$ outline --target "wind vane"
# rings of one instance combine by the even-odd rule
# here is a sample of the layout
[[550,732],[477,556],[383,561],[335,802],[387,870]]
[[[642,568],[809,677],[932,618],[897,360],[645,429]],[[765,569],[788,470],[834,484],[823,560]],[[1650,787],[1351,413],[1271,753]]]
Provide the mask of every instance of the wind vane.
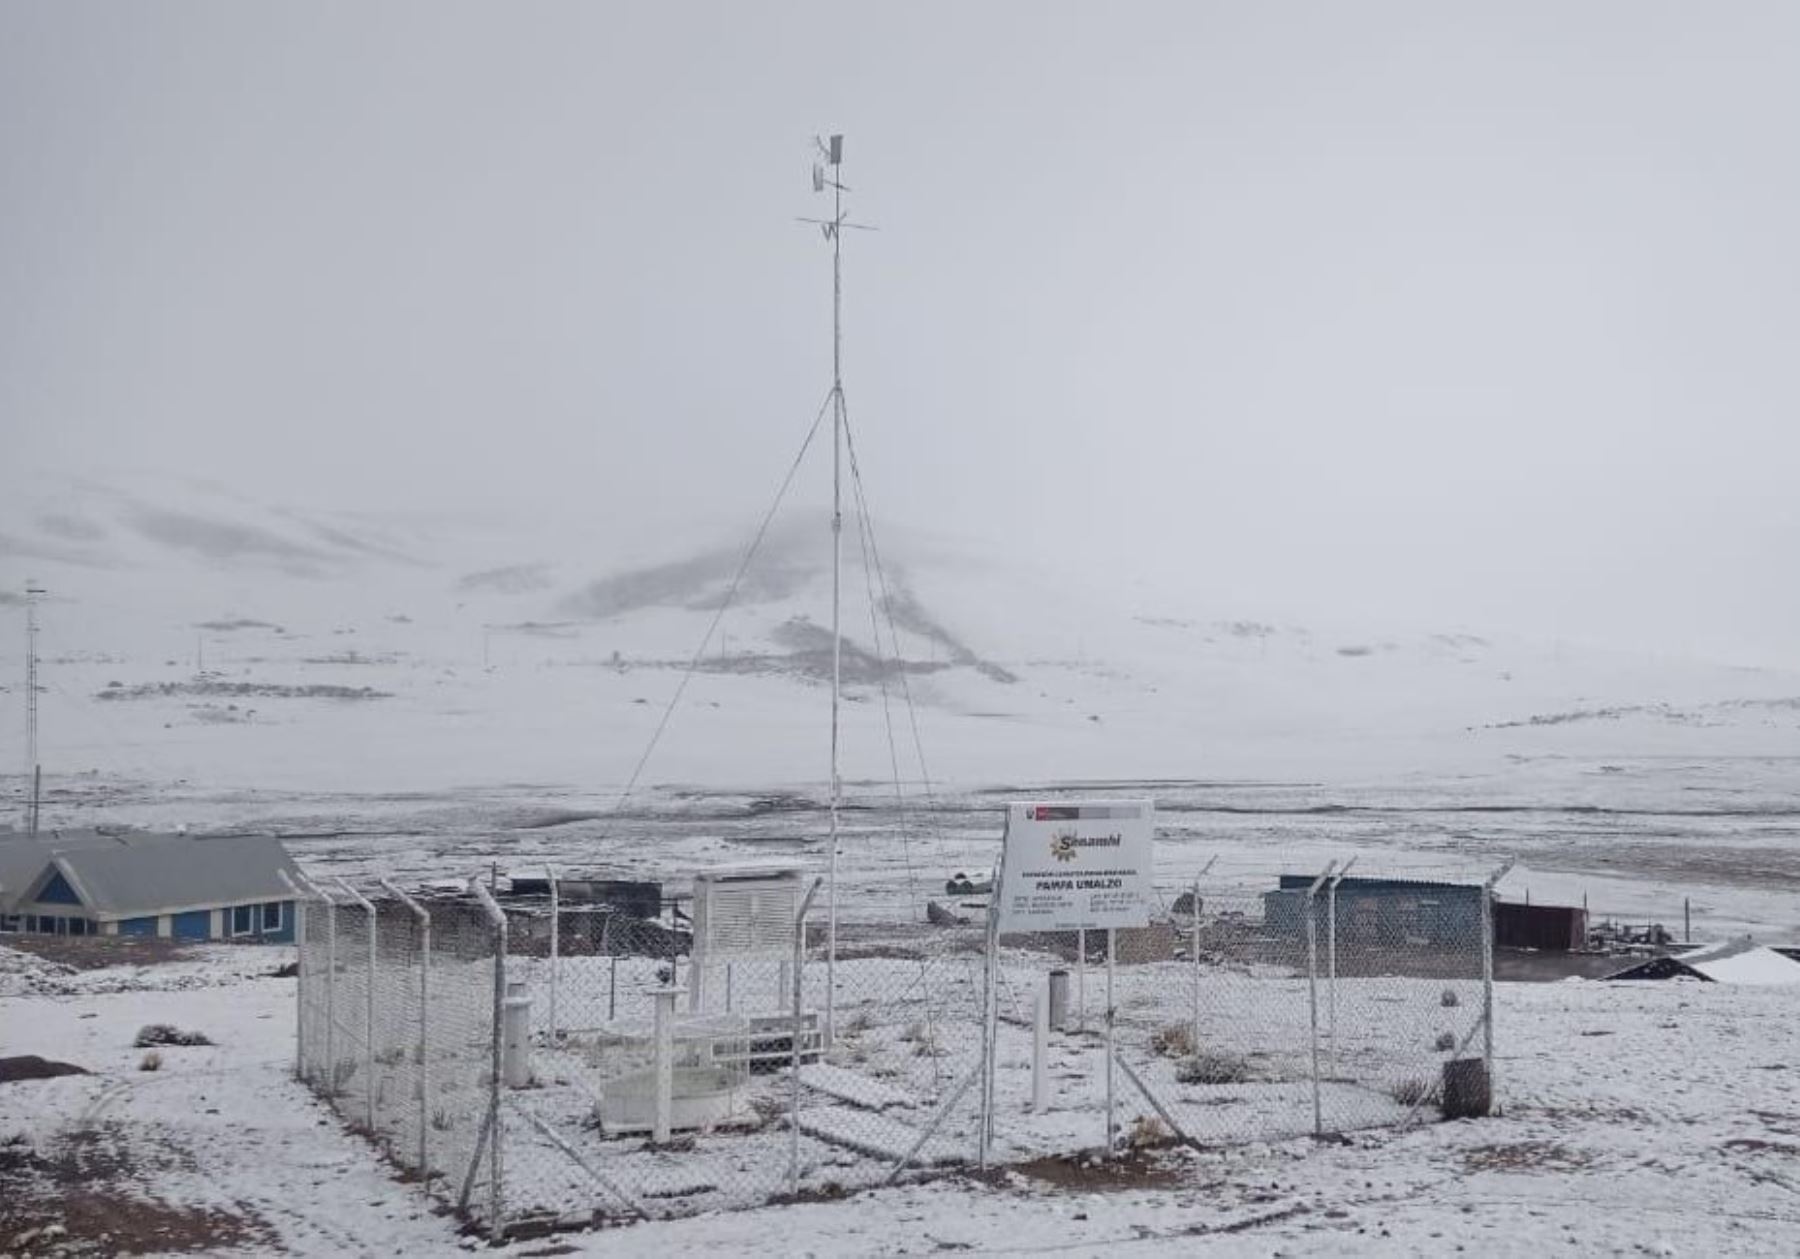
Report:
[[843,135],[834,133],[828,140],[815,136],[814,141],[820,160],[814,162],[811,170],[813,191],[820,194],[830,187],[834,194],[833,218],[823,219],[798,216],[798,221],[820,226],[824,239],[835,242],[842,228],[877,231],[876,226],[849,221],[842,207],[842,194],[851,190],[838,179],[843,157]]

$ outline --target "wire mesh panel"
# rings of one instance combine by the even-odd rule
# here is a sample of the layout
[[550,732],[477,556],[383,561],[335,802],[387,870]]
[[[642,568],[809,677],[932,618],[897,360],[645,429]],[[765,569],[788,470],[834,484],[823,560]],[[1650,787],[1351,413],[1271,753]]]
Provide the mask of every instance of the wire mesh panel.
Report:
[[333,1052],[328,1081],[329,1094],[337,1110],[352,1124],[373,1135],[374,1129],[374,1098],[375,1043],[372,1037],[373,965],[370,912],[359,903],[340,901],[334,909],[336,932],[332,974]]
[[492,1106],[496,1033],[495,975],[503,958],[496,926],[483,907],[464,898],[438,899],[423,907],[378,892],[384,899],[302,897],[297,1063],[300,1077],[351,1126],[366,1133],[394,1160],[477,1220],[493,1212]]
[[835,968],[824,966],[822,932],[813,944],[803,983],[803,1010],[820,1011],[826,1002],[828,975],[834,975],[834,1039],[804,1061],[789,1082],[797,1134],[791,1189],[805,1194],[867,1188],[897,1176],[976,1161],[979,1144],[983,930],[978,923],[934,925],[863,921],[841,927]]
[[1368,878],[1337,883],[1320,876],[1288,876],[1255,893],[1241,887],[1185,889],[1174,898],[1168,956],[1121,968],[1118,1052],[1150,1097],[1132,1096],[1133,1116],[1201,1143],[1229,1143],[1391,1125],[1406,1121],[1462,1069],[1448,1065],[1481,1053],[1484,961],[1483,890],[1479,885]]
[[1490,1084],[1486,1048],[1485,999],[1489,992],[1491,892],[1483,886],[1398,879],[1347,878],[1324,889],[1312,906],[1318,946],[1321,1074],[1338,1085],[1325,1126],[1339,1130],[1397,1123],[1427,1106],[1453,1111],[1472,1106],[1485,1112]]
[[759,931],[748,954],[717,950],[703,975],[697,976],[684,923],[661,905],[621,906],[578,902],[511,911],[514,950],[508,981],[519,986],[531,1032],[530,1086],[510,1091],[509,1104],[523,1121],[514,1126],[507,1156],[516,1170],[508,1193],[518,1215],[675,1214],[754,1205],[780,1191],[788,1161],[783,1098],[796,1040],[804,1058],[817,1058],[817,1014],[804,1015],[797,1039],[791,1014],[793,905],[773,905],[790,945],[788,958],[772,957],[769,922],[736,924]]
[[[519,1038],[514,1073],[507,1079],[506,1105],[516,1119],[508,1128],[509,1205],[512,1219],[575,1218],[634,1213],[637,1196],[624,1185],[644,1183],[649,1169],[668,1160],[650,1154],[633,1167],[625,1146],[606,1131],[601,1107],[608,1079],[649,1069],[648,1032],[628,1037],[620,1028],[647,1028],[653,1015],[649,992],[671,986],[674,959],[683,948],[675,932],[623,914],[608,905],[578,900],[565,907],[545,900],[509,905],[508,1015]],[[633,1153],[644,1144],[641,1127],[628,1144]]]
[[[1207,1144],[1276,1139],[1315,1131],[1310,938],[1270,922],[1262,895],[1233,890],[1203,892],[1196,907],[1192,890],[1175,902],[1188,912],[1172,915],[1157,955],[1122,968],[1118,1039],[1121,1059],[1162,1107],[1160,1111],[1129,1082],[1129,1124],[1172,1127],[1190,1139]],[[1160,1001],[1143,1001],[1145,990],[1165,994]]]
[[[1001,935],[996,963],[991,1159],[1003,1163],[1023,1162],[1102,1147],[1107,1143],[1108,1085],[1106,1015],[1109,1003],[1106,933],[1093,931]],[[1148,930],[1118,931],[1109,1000],[1117,1016],[1116,1038],[1123,1046],[1131,1026],[1140,1026],[1146,1039],[1168,998],[1167,979],[1158,968],[1169,952],[1166,924]],[[1112,1094],[1124,1102],[1125,1080],[1114,1075]]]
[[428,972],[425,953],[428,930],[425,919],[406,904],[393,899],[376,902],[376,1044],[374,1058],[375,1136],[396,1162],[418,1174],[426,1175],[429,1162],[429,1121],[424,1102],[430,1044],[426,1025]]
[[483,906],[468,898],[427,901],[431,927],[427,1105],[429,1114],[431,1160],[446,1196],[464,1212],[483,1219],[493,1210],[494,1169],[491,1144],[495,1126],[495,1042],[499,1033],[495,997],[496,969],[504,958],[498,931]]
[[322,1095],[328,1094],[329,1063],[332,1056],[330,1028],[335,1015],[332,991],[334,924],[330,903],[310,895],[295,898],[299,918],[296,931],[298,958],[297,1069],[300,1079]]
[[[834,994],[828,994],[822,923],[799,920],[803,888],[792,880],[787,887],[734,886],[691,918],[708,935],[697,951],[686,918],[669,905],[614,906],[538,898],[509,908],[509,1017],[528,1030],[529,1065],[508,1078],[507,1198],[511,1220],[627,1215],[670,1216],[757,1205],[791,1192],[828,1192],[877,1184],[902,1168],[973,1159],[978,1113],[980,927],[945,930],[907,921],[853,926],[841,932]],[[834,1005],[837,1040],[826,1041],[827,1002]]]

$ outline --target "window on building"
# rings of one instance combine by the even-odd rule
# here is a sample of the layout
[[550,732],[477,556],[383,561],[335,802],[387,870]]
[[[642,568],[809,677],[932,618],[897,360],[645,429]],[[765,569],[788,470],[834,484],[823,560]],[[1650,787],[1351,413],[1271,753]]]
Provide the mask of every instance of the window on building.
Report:
[[252,930],[252,906],[238,906],[231,911],[232,919],[231,931],[233,935],[243,935],[250,934]]
[[0,933],[17,933],[20,929],[20,920],[18,915],[0,915]]
[[72,917],[67,920],[67,934],[75,936],[89,935],[89,924],[87,919],[76,917]]
[[278,932],[282,927],[282,904],[277,902],[262,904],[262,929],[265,933]]

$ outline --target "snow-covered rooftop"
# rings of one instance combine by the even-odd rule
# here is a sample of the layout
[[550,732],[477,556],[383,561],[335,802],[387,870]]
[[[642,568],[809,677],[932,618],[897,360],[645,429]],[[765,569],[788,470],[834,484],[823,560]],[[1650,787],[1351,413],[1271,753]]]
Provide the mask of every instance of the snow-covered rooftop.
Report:
[[1748,939],[1740,939],[1721,944],[1710,945],[1678,955],[1679,960],[1714,981],[1743,984],[1800,984],[1800,962],[1772,948],[1757,945]]

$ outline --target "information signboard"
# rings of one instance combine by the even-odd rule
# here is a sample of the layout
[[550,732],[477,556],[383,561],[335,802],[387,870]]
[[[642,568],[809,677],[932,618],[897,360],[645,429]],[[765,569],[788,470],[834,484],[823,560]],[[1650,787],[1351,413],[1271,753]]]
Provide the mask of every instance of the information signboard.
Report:
[[1006,933],[1148,927],[1152,896],[1154,812],[1153,802],[1108,800],[1033,802],[1009,804],[999,891],[998,929]]

